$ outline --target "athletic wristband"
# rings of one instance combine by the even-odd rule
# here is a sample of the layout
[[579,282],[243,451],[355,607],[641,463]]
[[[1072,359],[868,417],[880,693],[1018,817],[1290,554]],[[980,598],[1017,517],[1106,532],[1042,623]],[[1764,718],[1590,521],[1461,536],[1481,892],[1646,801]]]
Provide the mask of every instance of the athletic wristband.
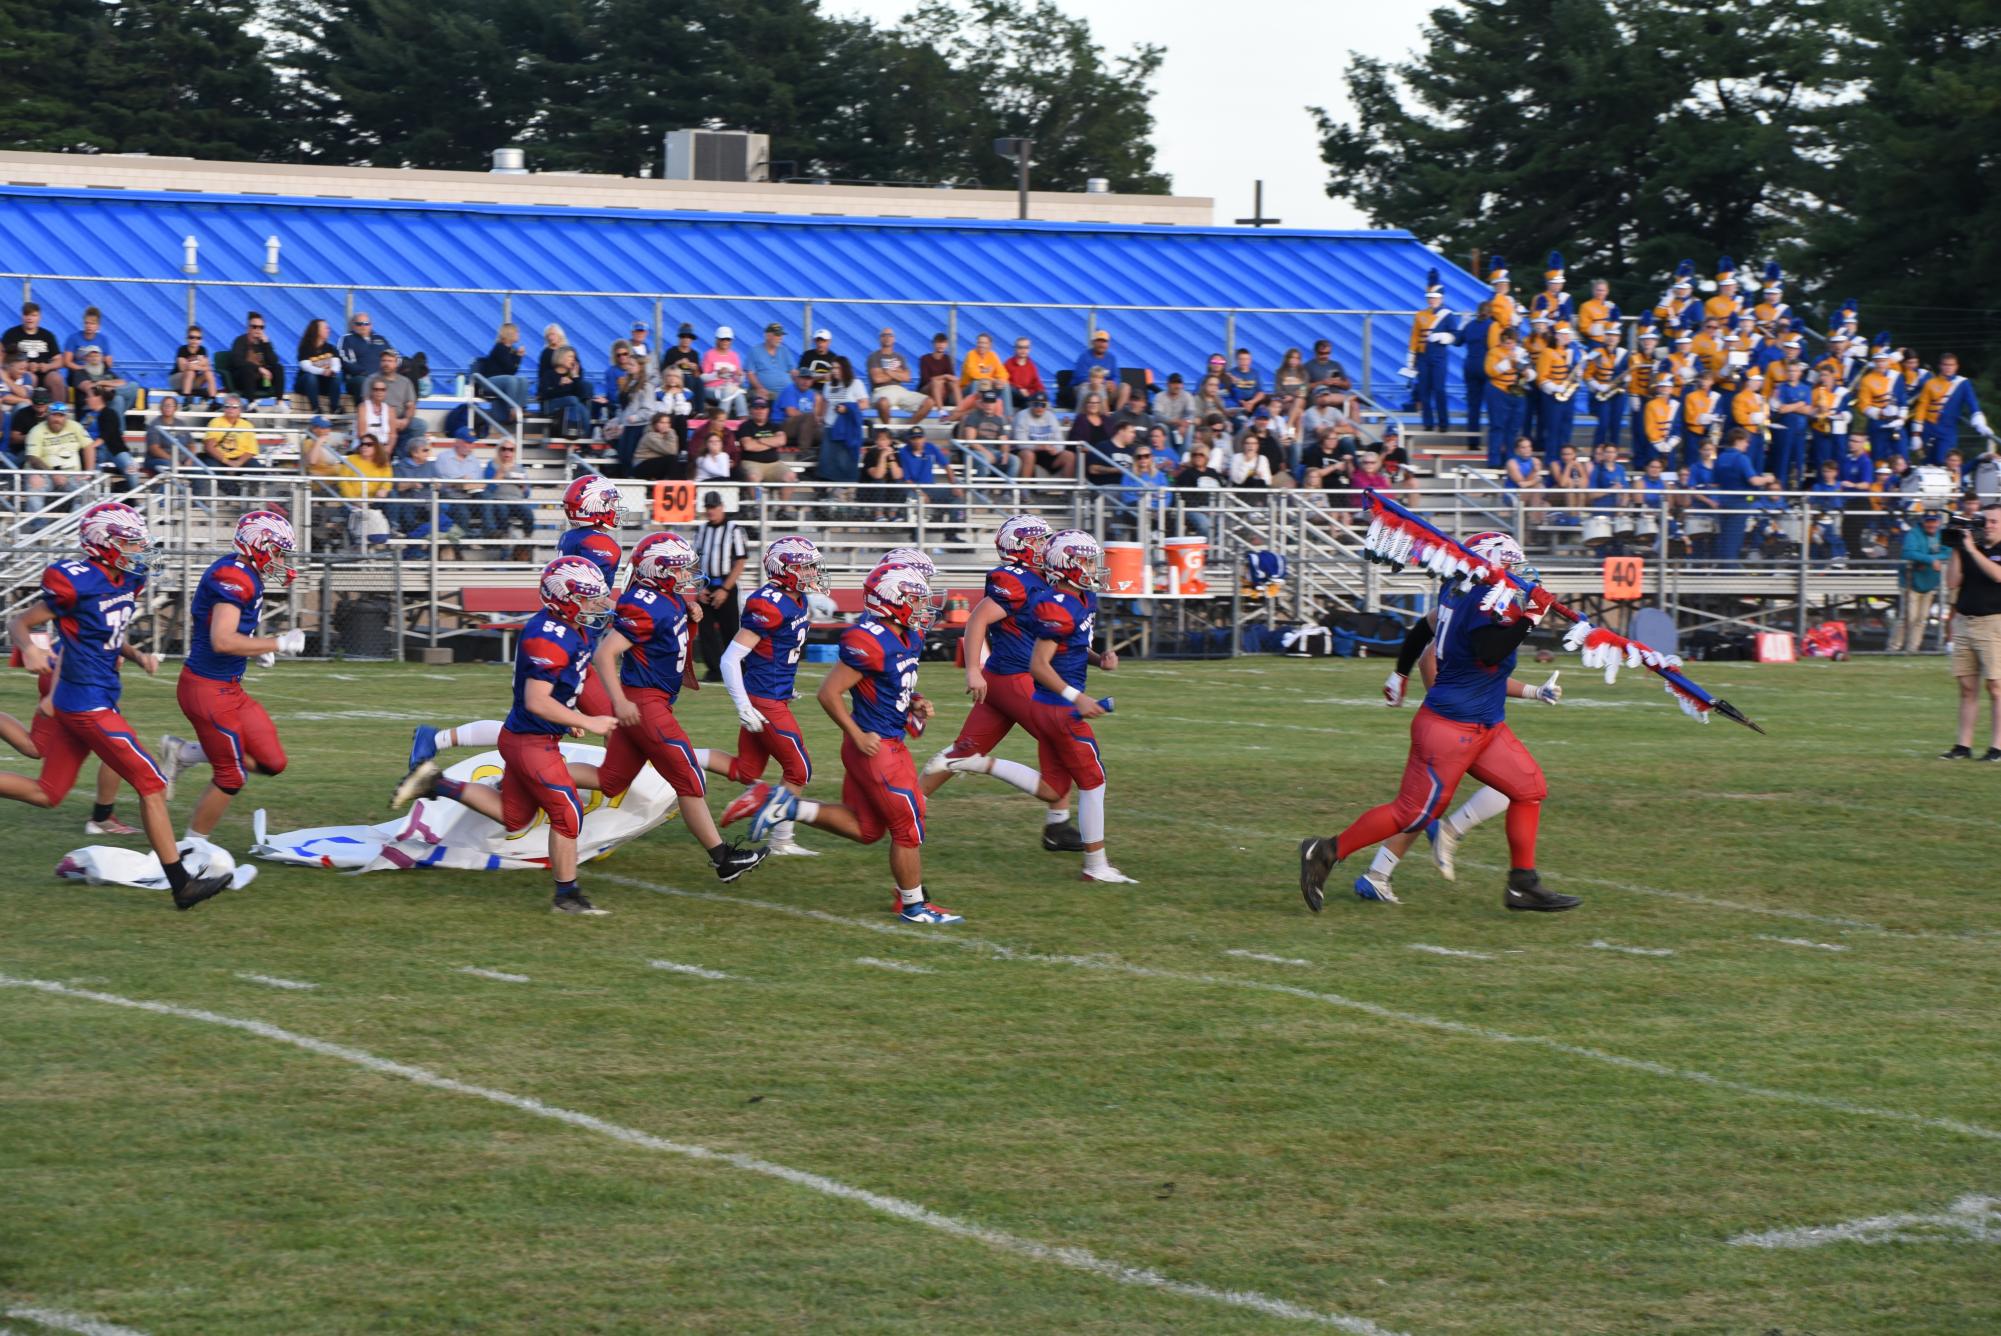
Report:
[[1081,697],[1082,693],[1077,687],[1065,685],[1061,693],[1066,701],[1070,703],[1074,703]]

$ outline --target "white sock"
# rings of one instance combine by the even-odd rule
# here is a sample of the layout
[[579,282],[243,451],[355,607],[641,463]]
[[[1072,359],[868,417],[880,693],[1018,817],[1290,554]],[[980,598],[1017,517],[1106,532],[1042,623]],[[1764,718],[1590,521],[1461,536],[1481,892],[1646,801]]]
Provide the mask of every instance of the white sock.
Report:
[[1027,794],[1035,795],[1040,788],[1041,780],[1037,770],[1024,764],[999,758],[989,758],[987,774]]
[[921,883],[918,887],[911,889],[896,888],[900,903],[906,906],[921,904],[925,901],[923,888]]
[[1386,877],[1391,875],[1400,861],[1400,855],[1392,850],[1386,845],[1378,845],[1369,871],[1381,874]]
[[794,821],[789,821],[773,826],[773,840],[782,838],[790,840],[796,822],[802,822],[810,825],[819,812],[821,804],[815,801],[802,800],[798,804]]
[[1070,814],[1069,807],[1051,807],[1046,810],[1045,825],[1058,825],[1068,821]]
[[[1079,789],[1078,794],[1079,823],[1082,840],[1087,845],[1104,843],[1106,830],[1105,807],[1106,785],[1101,785],[1093,789]],[[1091,855],[1087,853],[1086,858],[1088,867]]]
[[693,751],[696,769],[707,771],[710,757],[710,748],[695,748]]
[[[788,844],[794,842],[795,821],[785,821],[774,825],[771,832],[771,842],[778,844]],[[802,810],[807,804],[801,803]]]
[[1485,821],[1504,814],[1509,806],[1509,799],[1495,788],[1483,787],[1474,794],[1456,811],[1447,818],[1448,824],[1455,834],[1463,836]]
[[452,747],[474,747],[485,749],[497,748],[502,728],[502,720],[482,720],[465,723],[452,728],[436,731],[435,745],[441,749]]
[[204,750],[198,740],[189,740],[183,742],[179,748],[178,762],[185,767],[203,763],[206,759]]
[[1104,850],[1086,850],[1084,857],[1084,869],[1088,872],[1094,872],[1108,870],[1110,865]]

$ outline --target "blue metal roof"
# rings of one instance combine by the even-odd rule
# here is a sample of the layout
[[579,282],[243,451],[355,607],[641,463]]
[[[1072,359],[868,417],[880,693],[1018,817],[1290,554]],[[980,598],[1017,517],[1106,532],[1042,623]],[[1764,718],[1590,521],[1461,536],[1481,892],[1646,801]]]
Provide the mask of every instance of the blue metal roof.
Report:
[[[199,315],[213,347],[240,332],[243,311],[255,307],[272,318],[274,340],[288,360],[307,319],[323,315],[340,327],[344,294],[282,286],[312,283],[354,288],[356,303],[402,351],[426,350],[434,370],[460,368],[488,349],[502,313],[492,295],[382,292],[385,286],[649,293],[767,293],[812,300],[811,315],[858,364],[887,324],[914,357],[958,302],[1026,303],[1032,310],[959,310],[960,352],[987,328],[1004,350],[1017,334],[1032,337],[1046,379],[1083,351],[1085,315],[1056,305],[1096,306],[1121,364],[1194,376],[1210,353],[1225,348],[1225,320],[1214,313],[1102,310],[1108,306],[1415,310],[1429,267],[1443,274],[1450,306],[1465,312],[1486,296],[1486,286],[1400,231],[1340,232],[673,212],[0,187],[0,270],[177,280],[175,287],[37,279],[32,287],[50,325],[67,335],[85,304],[101,307],[121,361],[165,360],[179,341],[187,294],[180,284],[183,236],[200,240]],[[532,350],[545,323],[562,324],[594,374],[634,318],[655,320],[651,297],[516,296],[511,311]],[[1240,314],[1235,336],[1268,375],[1286,348],[1329,338],[1339,359],[1360,378],[1363,317]],[[786,324],[788,349],[799,352],[805,311],[798,302],[673,296],[658,312],[669,333],[682,320],[695,325],[705,346],[715,325],[732,324],[747,347],[768,320]],[[1393,398],[1409,324],[1400,317],[1375,320],[1372,381]],[[268,235],[282,241],[282,274],[274,281],[262,272]]]

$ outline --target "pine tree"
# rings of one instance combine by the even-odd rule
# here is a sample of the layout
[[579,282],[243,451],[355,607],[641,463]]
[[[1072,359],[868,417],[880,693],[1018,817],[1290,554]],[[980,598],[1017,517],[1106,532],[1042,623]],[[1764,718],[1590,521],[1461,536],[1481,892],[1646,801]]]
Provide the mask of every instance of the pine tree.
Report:
[[289,127],[288,93],[280,84],[253,23],[260,10],[251,0],[122,0],[109,7],[102,39],[93,43],[84,61],[82,84],[88,88],[93,118],[116,151],[230,160],[291,158],[295,142]]
[[0,82],[0,143],[25,151],[100,151],[114,147],[92,123],[92,114],[80,95],[79,77],[87,50],[102,35],[104,14],[96,0],[0,0],[0,67],[9,72]]

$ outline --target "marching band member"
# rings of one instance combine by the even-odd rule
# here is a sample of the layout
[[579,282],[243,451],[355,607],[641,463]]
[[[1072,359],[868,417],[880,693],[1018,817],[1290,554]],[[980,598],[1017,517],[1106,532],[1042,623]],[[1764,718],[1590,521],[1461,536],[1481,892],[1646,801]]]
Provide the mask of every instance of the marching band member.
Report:
[[1802,359],[1803,342],[1795,322],[1788,317],[1782,317],[1777,320],[1771,333],[1760,341],[1754,360],[1766,371],[1768,385],[1774,384],[1774,373],[1770,364]]
[[1900,452],[1899,426],[1903,411],[1895,401],[1895,350],[1888,331],[1878,333],[1870,354],[1871,368],[1861,376],[1855,387],[1854,404],[1866,421],[1872,457],[1879,462],[1887,462],[1891,455]]
[[1520,428],[1523,416],[1524,398],[1536,379],[1527,354],[1519,345],[1517,332],[1512,325],[1499,327],[1495,346],[1487,353],[1485,368],[1485,405],[1488,424],[1487,450],[1489,467],[1499,468]]
[[1743,305],[1737,282],[1734,259],[1726,255],[1719,258],[1715,278],[1716,294],[1702,303],[1703,317],[1717,319],[1723,328],[1730,328]]
[[1728,350],[1721,322],[1716,317],[1705,317],[1693,337],[1690,349],[1701,368],[1719,382],[1725,377],[1728,360]]
[[1499,330],[1517,328],[1522,318],[1520,304],[1510,295],[1511,283],[1505,261],[1500,255],[1489,258],[1488,279],[1494,293],[1490,300],[1492,327],[1489,331],[1487,342],[1490,349],[1499,343]]
[[1571,443],[1576,409],[1575,396],[1583,381],[1583,352],[1575,343],[1575,331],[1570,324],[1557,324],[1553,344],[1542,352],[1537,363],[1536,378],[1542,392],[1541,435],[1545,459],[1555,459],[1559,447]]
[[1648,443],[1642,414],[1652,397],[1654,382],[1672,377],[1663,369],[1658,350],[1659,334],[1651,325],[1641,325],[1637,335],[1637,348],[1628,356],[1625,382],[1626,406],[1632,422],[1632,455],[1636,467],[1644,467],[1645,458],[1641,448]]
[[1677,266],[1668,289],[1654,309],[1653,314],[1656,322],[1662,330],[1671,335],[1675,331],[1690,328],[1699,316],[1699,308],[1692,300],[1694,266],[1691,260],[1684,259]]
[[1813,367],[1813,384],[1810,391],[1808,420],[1809,446],[1808,478],[1818,477],[1823,463],[1839,463],[1842,439],[1846,432],[1849,418],[1848,405],[1851,391],[1840,383],[1838,358],[1828,357]]
[[1565,277],[1564,259],[1559,251],[1551,250],[1545,274],[1545,290],[1534,297],[1530,305],[1530,315],[1532,319],[1538,316],[1546,316],[1552,325],[1576,322],[1576,312],[1572,301],[1564,291]]
[[1681,412],[1685,447],[1692,448],[1695,443],[1706,440],[1713,444],[1720,441],[1723,415],[1713,376],[1707,370],[1698,369],[1694,381],[1682,395]]
[[1816,372],[1822,369],[1829,371],[1836,386],[1840,388],[1852,388],[1854,380],[1854,366],[1849,337],[1838,332],[1830,332],[1827,342],[1827,353],[1813,365]]
[[1789,314],[1790,308],[1783,300],[1783,281],[1781,268],[1777,261],[1768,261],[1763,272],[1764,282],[1761,299],[1752,310],[1759,327],[1769,333],[1775,330],[1779,322]]
[[1943,464],[1948,452],[1957,449],[1961,421],[1965,420],[1983,437],[1991,442],[1996,437],[1981,409],[1973,383],[1959,374],[1959,363],[1956,354],[1944,353],[1939,356],[1937,373],[1926,380],[1920,392],[1921,439],[1929,448],[1929,459],[1932,464]]
[[1755,368],[1746,368],[1741,374],[1741,385],[1730,398],[1730,419],[1733,426],[1744,430],[1747,436],[1747,450],[1754,475],[1766,473],[1765,466],[1770,415],[1769,405],[1764,394],[1764,374]]
[[1675,382],[1671,376],[1659,375],[1652,379],[1649,395],[1640,413],[1636,428],[1638,435],[1633,452],[1634,464],[1642,470],[1657,458],[1664,458],[1673,466],[1676,447],[1680,440],[1679,406],[1674,396]]
[[1759,351],[1764,341],[1757,328],[1755,318],[1749,310],[1740,312],[1733,329],[1727,333],[1724,341],[1727,371],[1733,389],[1740,382],[1744,371],[1755,365],[1762,367],[1759,358]]
[[1688,386],[1702,369],[1702,364],[1693,351],[1693,334],[1684,327],[1674,335],[1672,348],[1667,353],[1664,359],[1663,373],[1671,376],[1679,389]]
[[1619,346],[1616,324],[1606,328],[1601,324],[1595,347],[1584,362],[1583,374],[1593,400],[1594,425],[1593,446],[1607,443],[1618,444],[1627,404],[1627,355]]
[[[1537,368],[1538,378],[1544,355],[1553,345],[1554,341],[1550,332],[1553,321],[1546,314],[1536,313],[1529,316],[1530,331],[1522,346],[1532,366]],[[1537,393],[1527,396],[1520,431],[1541,441],[1544,410],[1543,397]]]
[[1924,387],[1933,374],[1923,368],[1917,350],[1905,347],[1900,354],[1900,367],[1893,381],[1893,399],[1903,412],[1899,427],[1899,452],[1910,458],[1918,457],[1918,448],[1912,443],[1923,437],[1923,422],[1914,416]]
[[1578,308],[1579,326],[1582,336],[1595,342],[1607,333],[1617,334],[1621,317],[1620,309],[1609,298],[1609,284],[1604,279],[1594,279],[1591,284],[1591,296]]
[[1776,364],[1772,374],[1779,378],[1768,390],[1773,451],[1771,470],[1786,490],[1805,485],[1802,474],[1806,464],[1806,448],[1813,389],[1803,381],[1804,364],[1795,359]]
[[1434,268],[1428,271],[1425,294],[1426,306],[1414,315],[1409,346],[1409,363],[1415,369],[1416,393],[1424,431],[1451,431],[1447,401],[1447,376],[1450,365],[1449,351],[1460,328],[1459,317],[1444,307],[1445,292],[1438,270]]
[[1477,437],[1481,431],[1486,386],[1485,357],[1491,345],[1490,336],[1495,326],[1492,300],[1479,303],[1472,319],[1464,324],[1459,332],[1458,340],[1465,350],[1462,366],[1462,375],[1467,407],[1467,429]]

